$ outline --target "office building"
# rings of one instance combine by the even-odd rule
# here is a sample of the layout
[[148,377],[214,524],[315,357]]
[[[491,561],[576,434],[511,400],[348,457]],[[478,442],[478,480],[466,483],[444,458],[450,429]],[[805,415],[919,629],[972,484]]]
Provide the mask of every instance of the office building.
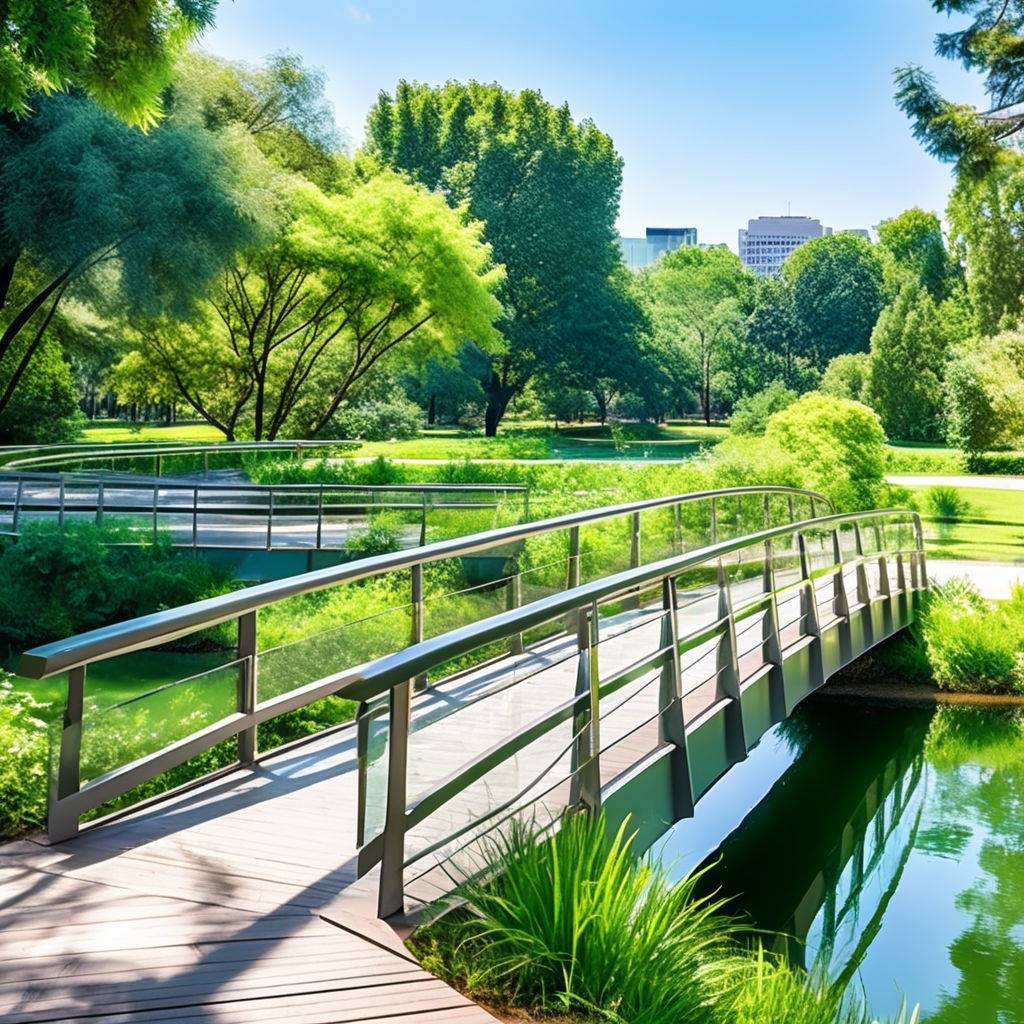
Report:
[[667,227],[647,227],[645,237],[619,237],[620,244],[626,266],[633,270],[639,270],[651,264],[663,253],[672,251],[683,246],[697,246],[697,229],[692,227],[675,228]]
[[763,217],[749,220],[747,228],[739,230],[739,256],[744,265],[761,276],[771,276],[777,274],[788,255],[807,240],[831,233],[831,229],[823,227],[819,220],[801,216]]

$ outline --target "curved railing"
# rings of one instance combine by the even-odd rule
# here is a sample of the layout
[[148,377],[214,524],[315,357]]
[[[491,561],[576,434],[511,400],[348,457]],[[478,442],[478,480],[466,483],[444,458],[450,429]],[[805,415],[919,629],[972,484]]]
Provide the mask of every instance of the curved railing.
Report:
[[[346,549],[352,522],[384,510],[400,513],[406,521],[418,521],[419,533],[407,542],[425,544],[430,513],[441,511],[496,508],[500,501],[521,500],[523,519],[529,515],[527,486],[498,484],[397,484],[393,485],[233,483],[207,479],[211,459],[248,453],[285,453],[300,459],[307,453],[343,449],[346,442],[278,441],[199,444],[74,445],[0,450],[0,535],[18,536],[25,521],[40,517],[55,518],[62,527],[69,520],[93,519],[97,525],[113,522],[128,526],[124,542],[136,542],[167,529],[174,546],[191,548],[244,549],[300,548],[310,550]],[[203,478],[169,479],[162,476],[166,458],[194,457]],[[154,475],[113,472],[118,464],[145,463]],[[88,472],[74,468],[110,462],[111,473]],[[46,473],[42,467],[70,466],[67,472]]]

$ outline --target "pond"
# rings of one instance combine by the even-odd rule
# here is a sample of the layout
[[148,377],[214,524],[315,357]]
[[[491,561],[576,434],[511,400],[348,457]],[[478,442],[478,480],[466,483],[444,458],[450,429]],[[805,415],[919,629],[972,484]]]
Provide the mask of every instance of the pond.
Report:
[[936,1024],[1006,1024],[1024,1021],[1024,711],[947,705],[934,710],[868,706],[819,697],[773,731],[700,802],[695,819],[680,822],[661,843],[660,852],[678,874],[705,862],[709,886],[732,898],[731,910],[779,937],[768,941],[794,961],[861,989],[876,1014],[894,1014],[902,997],[921,1006],[922,1020]]

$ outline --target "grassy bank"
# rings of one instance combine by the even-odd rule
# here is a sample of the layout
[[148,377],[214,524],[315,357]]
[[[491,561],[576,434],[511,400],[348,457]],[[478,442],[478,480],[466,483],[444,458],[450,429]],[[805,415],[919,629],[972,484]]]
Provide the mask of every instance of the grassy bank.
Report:
[[937,558],[1009,562],[1024,562],[1024,491],[958,487],[952,496],[949,488],[913,487],[908,489],[914,504],[923,514],[928,554]]

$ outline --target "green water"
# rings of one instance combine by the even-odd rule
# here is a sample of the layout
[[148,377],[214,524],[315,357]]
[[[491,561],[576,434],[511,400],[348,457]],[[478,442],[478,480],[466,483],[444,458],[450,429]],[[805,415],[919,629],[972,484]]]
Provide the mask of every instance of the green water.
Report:
[[794,961],[860,988],[877,1014],[894,1014],[902,995],[932,1024],[1016,1024],[1024,1021],[1024,711],[953,707],[929,711],[862,706],[818,700],[764,738],[745,763],[732,771],[699,805],[696,819],[679,824],[668,837],[663,853],[685,870],[716,846],[708,878],[757,926],[784,935],[773,942]]

